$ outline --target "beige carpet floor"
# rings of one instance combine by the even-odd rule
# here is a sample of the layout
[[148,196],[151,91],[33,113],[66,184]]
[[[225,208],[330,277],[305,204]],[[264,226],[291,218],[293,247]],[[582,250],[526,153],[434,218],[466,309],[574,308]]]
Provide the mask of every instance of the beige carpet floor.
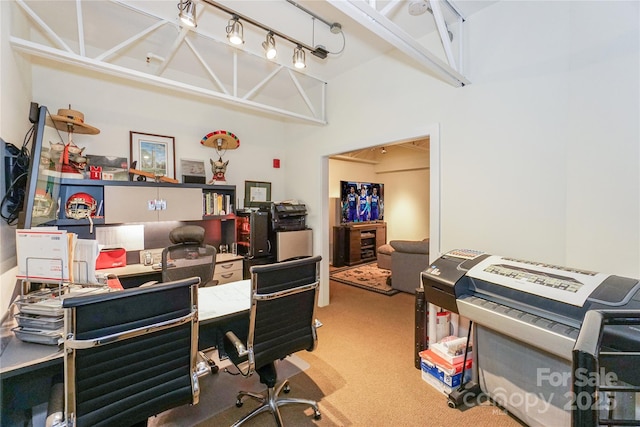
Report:
[[[500,409],[485,401],[471,408],[452,409],[447,406],[447,397],[422,380],[420,371],[414,367],[414,296],[404,293],[388,296],[337,283],[331,281],[331,304],[318,309],[317,317],[325,325],[318,329],[319,345],[315,352],[300,352],[296,355],[308,363],[308,368],[290,378],[292,390],[289,396],[310,398],[318,401],[323,418],[315,421],[311,410],[297,405],[281,408],[286,426],[440,426],[444,427],[473,426],[509,427],[523,425]],[[247,400],[242,408],[231,407],[197,424],[202,427],[229,426],[257,404]],[[272,416],[268,413],[260,415],[244,426],[275,426]],[[231,389],[227,391],[234,397],[237,390]],[[204,400],[199,404],[208,405]]]

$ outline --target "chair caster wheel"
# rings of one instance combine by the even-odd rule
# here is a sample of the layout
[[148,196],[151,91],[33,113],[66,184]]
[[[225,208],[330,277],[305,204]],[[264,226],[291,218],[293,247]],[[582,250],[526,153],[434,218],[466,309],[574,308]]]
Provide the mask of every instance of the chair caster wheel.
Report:
[[319,411],[315,411],[314,414],[314,419],[316,420],[320,420],[321,418],[321,413]]
[[288,385],[290,384],[288,384],[284,386],[283,391],[285,393],[289,393],[291,390],[290,386]]
[[211,368],[211,373],[214,374],[218,373],[219,371],[219,366],[215,365],[212,365]]
[[238,399],[235,404],[235,406],[239,408],[243,406],[243,402],[239,399]]

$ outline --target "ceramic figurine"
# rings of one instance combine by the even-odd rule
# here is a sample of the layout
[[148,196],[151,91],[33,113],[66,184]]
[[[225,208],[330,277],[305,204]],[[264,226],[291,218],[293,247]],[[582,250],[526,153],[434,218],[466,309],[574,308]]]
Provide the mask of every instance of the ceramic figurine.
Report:
[[223,162],[221,156],[217,162],[212,159],[210,159],[211,166],[213,174],[212,178],[209,182],[209,184],[222,184],[226,183],[225,175],[226,171],[229,161]]

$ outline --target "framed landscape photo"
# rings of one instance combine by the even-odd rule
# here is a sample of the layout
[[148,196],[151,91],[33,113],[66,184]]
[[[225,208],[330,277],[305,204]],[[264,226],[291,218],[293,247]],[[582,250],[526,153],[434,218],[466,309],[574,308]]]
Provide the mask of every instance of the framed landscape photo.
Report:
[[130,163],[137,162],[135,169],[151,173],[157,176],[164,176],[175,179],[175,137],[130,131]]

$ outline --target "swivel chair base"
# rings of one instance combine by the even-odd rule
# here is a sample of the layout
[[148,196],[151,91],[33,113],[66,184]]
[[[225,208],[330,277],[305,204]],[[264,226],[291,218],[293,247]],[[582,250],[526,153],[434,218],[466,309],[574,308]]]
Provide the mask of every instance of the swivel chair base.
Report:
[[242,398],[246,396],[256,399],[263,404],[234,423],[232,427],[240,426],[244,422],[265,411],[270,411],[273,415],[278,426],[279,427],[283,426],[281,415],[278,407],[289,404],[305,404],[311,406],[314,410],[314,419],[318,420],[322,417],[318,407],[317,402],[311,400],[294,398],[277,398],[281,391],[288,393],[290,389],[287,379],[276,389],[273,387],[268,387],[266,395],[250,392],[240,391],[237,397],[236,406],[240,408],[243,404]]

